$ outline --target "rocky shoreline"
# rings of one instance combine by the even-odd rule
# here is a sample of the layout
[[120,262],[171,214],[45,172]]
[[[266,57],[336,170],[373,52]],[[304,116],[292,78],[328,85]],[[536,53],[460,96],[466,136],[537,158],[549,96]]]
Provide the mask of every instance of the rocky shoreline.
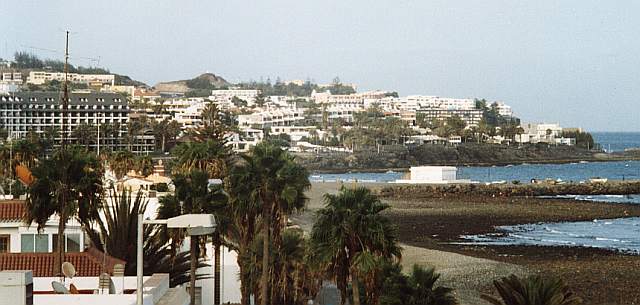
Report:
[[[490,233],[495,232],[495,226],[543,222],[584,221],[635,216],[640,216],[640,206],[631,204],[615,204],[579,201],[517,197],[449,196],[445,198],[417,198],[387,197],[382,200],[392,206],[388,215],[398,227],[401,242],[414,246],[457,253],[470,256],[489,259],[522,266],[531,272],[562,277],[587,304],[637,304],[640,300],[640,291],[631,287],[637,287],[637,280],[640,276],[640,256],[600,249],[577,247],[507,246],[492,246],[459,244],[451,243],[461,241],[460,236]],[[489,284],[484,292],[495,292]]]
[[617,195],[640,194],[640,181],[611,181],[609,182],[579,183],[567,183],[559,184],[551,182],[550,183],[504,184],[445,184],[441,185],[435,184],[416,184],[390,185],[380,188],[377,193],[383,198],[400,198],[404,199],[417,198],[442,198],[455,196],[466,197],[464,196],[499,197],[527,197],[548,196],[571,195]]
[[534,164],[560,164],[584,161],[593,162],[602,162],[640,160],[640,151],[631,151],[607,154],[599,151],[591,151],[575,147],[565,146],[542,146],[538,145],[514,146],[487,144],[466,143],[455,146],[433,145],[423,145],[409,148],[401,146],[389,150],[363,149],[354,153],[338,152],[308,153],[295,153],[297,161],[311,171],[322,173],[369,172],[381,172],[391,170],[400,171],[407,170],[412,166],[426,165],[461,166],[494,166],[516,165],[525,163]]

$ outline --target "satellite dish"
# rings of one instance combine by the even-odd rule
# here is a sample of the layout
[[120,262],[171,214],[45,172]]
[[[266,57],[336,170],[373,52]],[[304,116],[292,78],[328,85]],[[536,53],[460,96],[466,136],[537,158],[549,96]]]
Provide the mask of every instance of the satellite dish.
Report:
[[76,271],[74,266],[69,262],[64,262],[62,265],[62,273],[67,277],[71,279],[76,275]]
[[70,292],[62,283],[55,281],[53,281],[52,284],[53,290],[54,290],[56,294],[70,294]]

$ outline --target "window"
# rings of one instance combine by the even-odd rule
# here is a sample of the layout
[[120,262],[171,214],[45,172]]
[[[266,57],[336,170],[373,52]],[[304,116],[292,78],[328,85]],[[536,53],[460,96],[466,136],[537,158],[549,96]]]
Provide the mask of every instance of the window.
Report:
[[[66,235],[65,246],[65,252],[81,252],[80,234],[64,234]],[[52,237],[52,248],[55,252],[55,250],[57,246],[58,236],[57,234],[53,234]]]
[[49,252],[49,234],[21,234],[21,251],[26,253],[31,252]]
[[0,253],[9,253],[10,251],[10,236],[8,235],[0,235]]

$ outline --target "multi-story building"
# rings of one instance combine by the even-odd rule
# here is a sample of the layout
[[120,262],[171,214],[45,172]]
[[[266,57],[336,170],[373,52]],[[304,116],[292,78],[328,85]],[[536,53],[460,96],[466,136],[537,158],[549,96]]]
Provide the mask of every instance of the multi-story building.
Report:
[[2,72],[0,75],[0,94],[4,94],[12,92],[18,91],[23,82],[22,78],[22,74],[19,72]]
[[562,134],[563,129],[559,124],[555,123],[527,123],[521,125],[524,132],[521,134],[516,135],[516,141],[522,143],[549,143],[553,144],[556,143],[556,138],[559,138]]
[[[81,123],[96,127],[96,141],[98,137],[98,125],[105,129],[108,125],[112,130],[107,134],[101,131],[100,144],[101,148],[116,150],[127,146],[124,140],[126,134],[130,111],[128,103],[125,98],[118,94],[112,93],[74,93],[70,94],[66,118],[65,131],[66,139],[73,143],[79,140],[73,137],[73,132]],[[7,129],[14,138],[23,138],[31,131],[40,134],[51,128],[61,130],[63,117],[60,92],[18,92],[13,94],[0,95],[0,125]],[[148,139],[142,143],[133,143],[136,151],[141,152],[152,150],[155,143],[148,143]],[[56,143],[60,143],[62,132],[59,132],[60,137],[55,139]],[[89,145],[95,149],[98,145],[97,141]]]
[[454,109],[432,108],[425,108],[418,110],[418,113],[424,113],[426,121],[430,121],[434,119],[443,120],[451,117],[456,116],[460,117],[466,124],[469,127],[478,125],[482,119],[483,115],[482,110],[476,109]]
[[496,102],[495,104],[499,114],[503,116],[511,117],[513,116],[513,112],[511,106],[504,104],[506,103],[500,102]]
[[211,99],[216,102],[223,102],[230,103],[234,97],[241,99],[247,102],[248,106],[250,106],[254,104],[257,96],[260,94],[260,90],[250,89],[223,89],[219,90],[212,90],[210,98]]
[[[115,83],[115,75],[111,74],[88,74],[68,73],[67,78],[69,82],[100,86],[107,84],[113,86]],[[61,82],[65,82],[65,73],[61,72],[33,71],[31,71],[27,79],[27,84],[41,85],[54,80]]]
[[416,103],[419,109],[432,108],[442,109],[459,110],[470,110],[475,109],[475,102],[473,99],[445,98],[436,96],[432,96],[412,95],[413,96],[408,96],[404,99],[409,103]]
[[240,127],[251,127],[261,129],[269,128],[273,126],[291,126],[302,125],[305,119],[303,111],[290,109],[275,109],[252,113],[254,114],[238,115],[238,122]]

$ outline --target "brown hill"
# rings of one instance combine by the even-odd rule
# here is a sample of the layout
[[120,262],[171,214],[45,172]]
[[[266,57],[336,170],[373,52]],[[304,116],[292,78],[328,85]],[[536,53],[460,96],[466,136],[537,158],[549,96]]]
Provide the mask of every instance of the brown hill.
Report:
[[187,80],[183,80],[164,82],[157,83],[154,87],[156,92],[168,92],[185,93],[193,90],[202,89],[213,89],[227,87],[231,84],[221,77],[211,73],[204,73],[192,79]]

